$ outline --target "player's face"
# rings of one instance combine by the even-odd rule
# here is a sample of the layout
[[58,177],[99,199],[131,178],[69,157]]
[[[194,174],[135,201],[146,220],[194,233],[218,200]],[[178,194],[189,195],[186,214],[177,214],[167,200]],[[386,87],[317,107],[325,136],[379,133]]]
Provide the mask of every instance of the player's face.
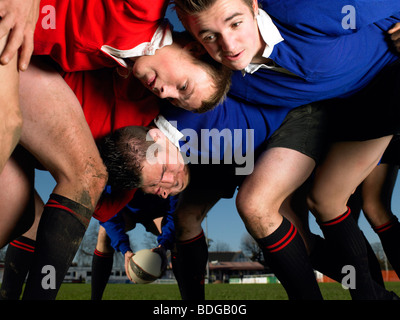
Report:
[[149,155],[143,165],[142,174],[143,183],[142,190],[146,193],[154,194],[164,198],[169,196],[178,194],[186,188],[189,182],[189,173],[187,165],[185,164],[182,156],[178,149],[167,139],[162,135],[151,148],[148,153]]
[[257,22],[254,14],[258,9],[257,0],[253,0],[253,10],[241,0],[218,0],[210,8],[192,17],[188,17],[188,26],[193,34],[215,60],[234,70],[242,70],[251,62],[255,60],[263,51],[263,43],[259,35]]
[[175,44],[158,49],[155,55],[139,57],[135,62],[133,69],[134,75],[151,91],[162,99],[168,99],[174,105],[190,111],[200,108],[203,101],[208,99],[215,91],[214,87],[211,85],[213,82],[210,76],[201,66],[194,63],[193,58],[189,51]]

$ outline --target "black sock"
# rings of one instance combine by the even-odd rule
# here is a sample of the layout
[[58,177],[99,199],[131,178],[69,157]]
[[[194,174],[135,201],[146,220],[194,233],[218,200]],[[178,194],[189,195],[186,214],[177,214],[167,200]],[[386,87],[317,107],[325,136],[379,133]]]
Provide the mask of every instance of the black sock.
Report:
[[290,300],[321,300],[322,296],[309,258],[303,241],[294,225],[284,217],[281,225],[270,235],[257,241],[263,252],[266,261],[284,287]]
[[199,235],[191,239],[184,241],[178,241],[176,245],[177,246],[176,263],[174,267],[174,272],[178,275],[177,278],[182,300],[204,300],[205,298],[204,280],[207,261],[208,263],[208,249],[203,231]]
[[[335,255],[335,251],[328,247],[327,241],[323,238],[317,235],[313,235],[314,237],[314,246],[312,251],[310,254],[310,258],[314,269],[317,270],[332,279],[340,283],[343,280],[342,267],[346,264],[342,261],[342,257]],[[384,287],[383,279],[379,263],[374,252],[366,238],[365,239],[368,251],[368,259],[372,277],[378,284]]]
[[48,202],[45,206],[38,228],[36,243],[36,248],[23,297],[26,300],[54,300],[65,276],[79,247],[88,225],[92,212],[85,207],[71,200],[59,195],[52,194]]
[[343,264],[355,269],[354,276],[356,290],[349,288],[353,299],[360,300],[385,299],[387,292],[384,288],[378,285],[372,278],[369,267],[367,247],[362,233],[352,215],[349,207],[345,213],[332,220],[319,224],[322,230],[326,239],[333,250],[335,255],[343,257]]
[[30,267],[35,249],[35,241],[26,237],[22,236],[10,242],[10,243],[7,249],[5,260],[5,265],[0,293],[0,300],[18,300],[21,294],[23,285]]
[[114,253],[105,253],[98,251],[96,248],[93,255],[92,263],[91,286],[91,300],[101,300],[112,270]]
[[397,217],[393,216],[393,218],[387,223],[383,225],[373,228],[379,237],[383,248],[386,255],[389,261],[396,273],[400,279],[400,224]]
[[381,267],[375,253],[374,252],[370,244],[364,234],[362,233],[367,248],[368,264],[371,274],[373,280],[378,284],[384,288],[385,286],[382,274]]
[[314,246],[310,254],[310,258],[313,268],[317,270],[332,279],[340,283],[343,277],[342,270],[343,263],[340,263],[340,259],[333,255],[331,250],[328,246],[327,241],[323,238],[317,235],[314,235]]

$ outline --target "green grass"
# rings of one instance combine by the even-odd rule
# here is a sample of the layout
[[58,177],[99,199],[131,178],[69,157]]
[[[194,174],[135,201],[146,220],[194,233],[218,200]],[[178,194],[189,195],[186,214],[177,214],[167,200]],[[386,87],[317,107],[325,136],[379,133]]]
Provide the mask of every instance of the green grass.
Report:
[[[283,287],[279,284],[211,284],[206,286],[206,300],[287,300],[287,296]],[[108,284],[103,296],[103,300],[180,300],[180,295],[177,285],[171,284],[157,284],[145,285],[123,284]],[[57,300],[89,300],[91,289],[90,284],[63,284],[58,295]],[[342,289],[341,285],[337,283],[320,283],[321,291],[325,300],[350,300],[350,296],[347,290]],[[387,282],[386,288],[397,293],[400,297],[400,282]]]

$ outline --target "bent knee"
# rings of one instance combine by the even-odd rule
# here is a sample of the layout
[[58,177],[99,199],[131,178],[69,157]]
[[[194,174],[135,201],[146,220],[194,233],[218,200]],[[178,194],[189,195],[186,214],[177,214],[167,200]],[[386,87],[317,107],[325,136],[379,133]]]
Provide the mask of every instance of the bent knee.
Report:
[[94,165],[92,165],[88,164],[88,166],[85,171],[87,179],[87,186],[91,191],[92,189],[93,194],[96,195],[100,196],[104,189],[107,183],[108,179],[108,173],[106,168],[102,161],[98,162]]
[[256,195],[246,192],[239,190],[236,199],[236,207],[239,213],[243,217],[248,217],[262,215],[269,215],[274,212],[278,212],[280,207],[282,203],[281,202],[270,199]]
[[63,164],[56,168],[53,176],[54,176],[57,182],[57,187],[63,190],[69,190],[71,198],[89,208],[94,208],[96,205],[106,185],[108,177],[107,171],[101,159],[98,160],[90,159],[83,164],[81,160],[80,163],[75,162],[74,164]]
[[280,216],[279,211],[281,204],[276,201],[275,202],[268,199],[261,199],[258,197],[239,192],[236,198],[236,207],[242,219],[246,225],[257,223],[261,221],[268,222],[275,220],[277,216]]
[[345,212],[347,205],[347,199],[342,199],[338,197],[332,196],[333,197],[325,196],[326,197],[316,195],[311,192],[307,198],[307,204],[309,209],[317,219],[324,221],[332,219]]
[[203,216],[201,213],[191,212],[189,211],[182,214],[177,214],[175,218],[175,228],[176,236],[179,241],[187,240],[195,237],[203,230],[201,225]]
[[324,208],[323,210],[324,203],[323,205],[323,198],[312,192],[311,192],[307,195],[306,199],[307,205],[310,211],[313,213],[323,212]]

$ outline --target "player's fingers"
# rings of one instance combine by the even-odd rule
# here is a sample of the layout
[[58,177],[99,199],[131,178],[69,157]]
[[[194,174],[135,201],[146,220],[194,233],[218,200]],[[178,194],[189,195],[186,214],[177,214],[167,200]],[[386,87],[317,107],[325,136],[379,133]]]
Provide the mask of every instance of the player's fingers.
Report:
[[13,21],[9,14],[4,17],[5,18],[0,19],[0,39],[2,39],[8,35],[13,27]]
[[21,51],[19,59],[19,69],[24,72],[27,68],[29,64],[32,54],[34,46],[33,41],[33,35],[29,35],[25,37],[25,39],[22,44]]
[[130,260],[134,254],[132,252],[128,251],[125,254],[125,272],[129,280],[133,282],[133,281],[130,275],[129,270],[129,264]]
[[0,63],[5,64],[6,64],[14,57],[21,45],[23,40],[23,29],[21,28],[15,27],[11,32],[8,39],[7,43],[3,52],[0,59]]
[[400,23],[396,23],[388,32],[388,34],[392,35],[391,36],[392,40],[396,40],[396,39],[400,38]]

